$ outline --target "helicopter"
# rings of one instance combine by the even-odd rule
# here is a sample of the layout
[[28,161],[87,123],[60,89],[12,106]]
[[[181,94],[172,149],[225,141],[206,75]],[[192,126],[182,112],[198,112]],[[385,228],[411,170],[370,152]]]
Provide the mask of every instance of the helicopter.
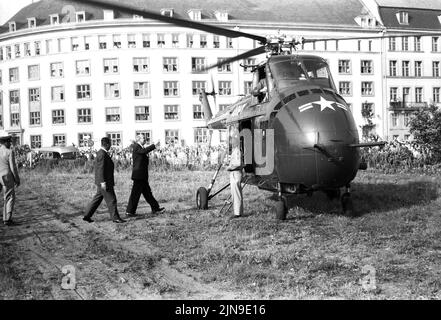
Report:
[[[355,215],[354,207],[351,196],[351,184],[359,170],[367,170],[367,164],[361,159],[360,148],[364,147],[385,146],[385,141],[361,143],[354,118],[348,105],[335,86],[328,64],[322,57],[298,53],[297,46],[316,41],[385,38],[404,35],[397,34],[362,37],[351,37],[316,39],[295,38],[284,36],[265,37],[198,22],[163,15],[129,6],[96,0],[74,0],[78,2],[130,13],[183,27],[196,29],[232,38],[243,37],[258,41],[261,46],[204,68],[206,70],[258,55],[266,54],[266,59],[257,65],[240,65],[251,69],[253,75],[252,92],[213,116],[207,96],[215,96],[214,85],[212,92],[201,91],[200,96],[207,128],[211,130],[232,129],[235,125],[239,128],[246,183],[277,194],[276,218],[282,220],[286,219],[288,208],[287,196],[291,195],[306,194],[310,196],[315,192],[324,192],[331,199],[340,198],[343,213],[350,216]],[[208,188],[200,187],[196,192],[196,205],[198,209],[207,209],[210,200],[227,188],[228,183],[212,194],[212,189],[222,165],[221,163],[215,172]],[[425,33],[419,35],[426,36],[436,33]],[[231,150],[231,134],[228,146]]]

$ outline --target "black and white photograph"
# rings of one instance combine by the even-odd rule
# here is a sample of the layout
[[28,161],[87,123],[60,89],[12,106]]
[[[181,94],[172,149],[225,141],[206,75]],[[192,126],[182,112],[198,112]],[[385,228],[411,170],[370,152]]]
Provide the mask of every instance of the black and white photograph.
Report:
[[441,0],[103,0],[0,0],[0,175],[2,214],[0,229],[0,300],[156,300],[173,302],[166,311],[177,319],[193,316],[197,318],[246,316],[255,319],[269,319],[272,314],[271,302],[317,300],[441,300]]

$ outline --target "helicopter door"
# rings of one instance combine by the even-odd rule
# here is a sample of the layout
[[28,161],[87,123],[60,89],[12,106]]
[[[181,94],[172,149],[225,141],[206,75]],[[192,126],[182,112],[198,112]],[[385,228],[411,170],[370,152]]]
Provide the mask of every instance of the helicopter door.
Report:
[[258,104],[262,102],[267,101],[268,93],[268,86],[266,77],[265,66],[261,66],[254,72],[253,77],[253,81],[252,85],[253,87],[252,94],[254,98],[253,100],[253,104]]
[[253,160],[253,155],[254,149],[253,151],[254,142],[253,129],[253,125],[251,119],[247,119],[240,122],[239,127],[240,133],[240,140],[242,155],[242,159],[244,166],[244,171],[247,173],[253,173],[255,172]]

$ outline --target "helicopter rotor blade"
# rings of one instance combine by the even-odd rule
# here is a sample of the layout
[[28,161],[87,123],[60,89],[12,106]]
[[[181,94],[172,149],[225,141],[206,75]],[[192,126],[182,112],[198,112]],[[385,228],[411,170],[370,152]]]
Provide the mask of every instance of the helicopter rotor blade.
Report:
[[111,1],[95,0],[70,0],[74,2],[89,5],[99,6],[99,7],[138,15],[147,18],[173,24],[178,26],[200,30],[224,36],[232,38],[243,37],[256,40],[263,44],[267,43],[267,38],[260,36],[251,34],[233,30],[215,26],[197,22],[179,18],[165,16],[161,14],[139,9],[126,5],[118,4]]
[[206,67],[201,69],[201,71],[206,71],[213,68],[221,66],[225,64],[231,63],[236,61],[239,60],[248,58],[257,55],[261,54],[266,52],[266,46],[262,46],[245,52],[241,54],[221,61],[215,64]]
[[430,32],[426,33],[417,33],[395,34],[388,34],[364,37],[340,37],[332,38],[310,39],[305,39],[301,42],[306,43],[311,43],[323,41],[330,41],[351,40],[376,39],[380,39],[385,38],[383,39],[398,37],[412,37],[433,36],[441,36],[441,32]]
[[217,110],[216,94],[215,89],[214,81],[213,76],[214,75],[210,74],[212,88],[212,92],[211,92],[213,96],[215,110]]

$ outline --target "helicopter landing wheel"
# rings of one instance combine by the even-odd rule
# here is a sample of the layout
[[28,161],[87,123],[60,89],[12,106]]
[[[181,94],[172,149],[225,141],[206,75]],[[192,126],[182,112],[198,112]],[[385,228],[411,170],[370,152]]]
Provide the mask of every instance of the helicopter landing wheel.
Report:
[[197,190],[196,197],[196,203],[197,209],[201,209],[204,210],[208,209],[208,192],[206,188],[202,187],[201,187]]
[[343,213],[344,214],[348,216],[353,217],[355,216],[352,199],[350,193],[347,192],[342,195],[341,200],[342,205]]
[[284,198],[282,198],[278,200],[276,204],[276,219],[279,220],[285,220],[288,212],[288,208],[286,199]]

